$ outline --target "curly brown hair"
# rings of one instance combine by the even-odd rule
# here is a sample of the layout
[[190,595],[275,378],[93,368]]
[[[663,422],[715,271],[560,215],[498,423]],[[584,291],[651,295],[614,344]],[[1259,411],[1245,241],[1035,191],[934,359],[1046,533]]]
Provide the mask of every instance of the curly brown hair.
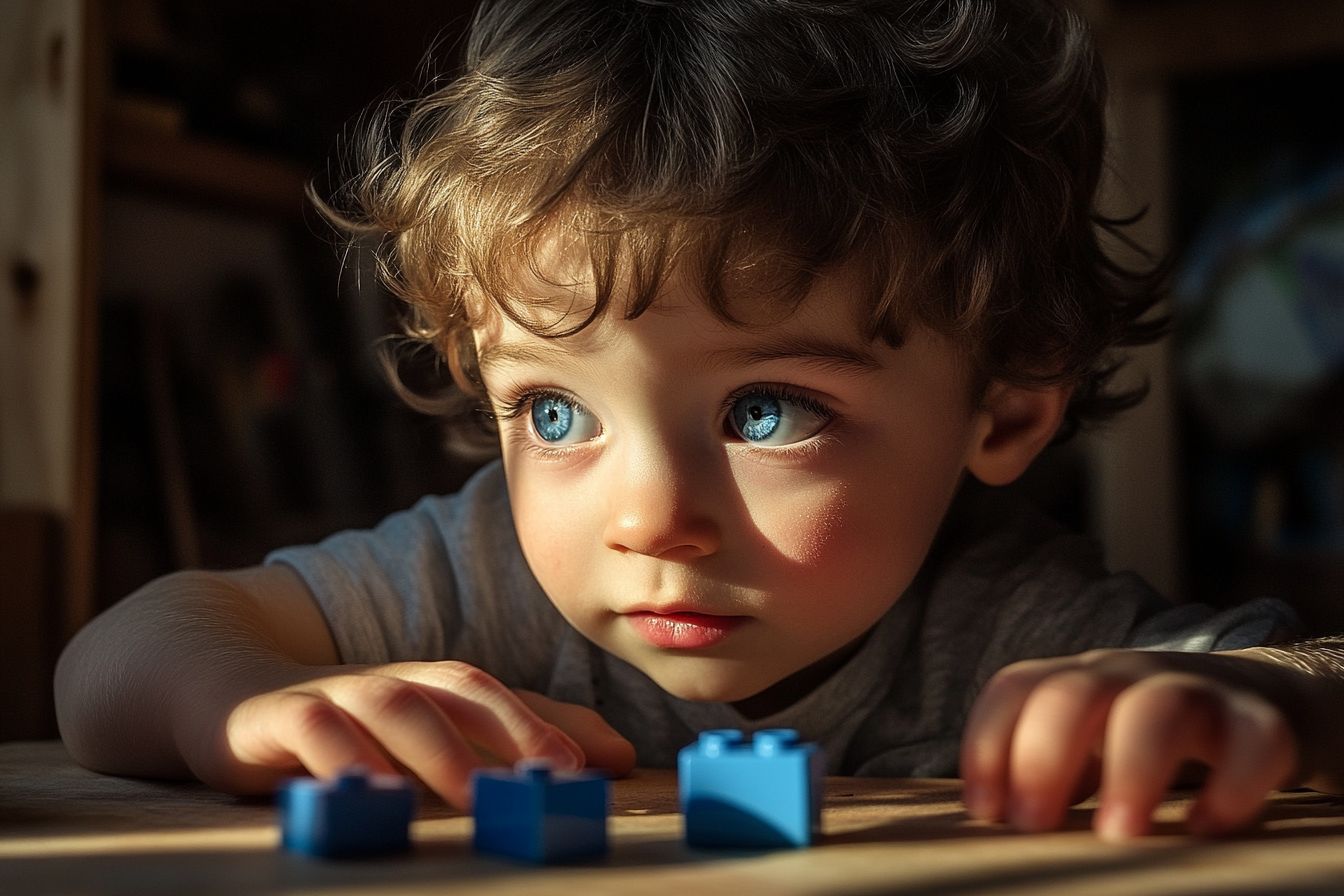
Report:
[[615,294],[628,318],[651,306],[672,264],[693,257],[708,307],[727,321],[740,286],[785,305],[801,301],[813,279],[847,262],[860,262],[869,282],[867,336],[896,345],[914,320],[962,345],[982,385],[996,379],[1030,387],[1065,382],[1075,387],[1063,434],[1134,404],[1142,394],[1108,389],[1120,348],[1155,340],[1164,325],[1149,314],[1159,296],[1157,275],[1115,264],[1100,245],[1100,235],[1125,223],[1103,219],[1094,206],[1104,155],[1104,76],[1085,25],[1070,11],[1048,0],[486,0],[475,15],[461,73],[413,102],[385,106],[369,118],[351,156],[356,172],[323,208],[351,232],[385,234],[381,258],[386,282],[407,307],[407,333],[444,353],[460,386],[479,395],[470,327],[490,307],[545,335],[573,332],[541,321],[509,287],[520,262],[539,270],[535,250],[560,227],[576,237],[591,261],[594,301],[584,326],[609,310]]

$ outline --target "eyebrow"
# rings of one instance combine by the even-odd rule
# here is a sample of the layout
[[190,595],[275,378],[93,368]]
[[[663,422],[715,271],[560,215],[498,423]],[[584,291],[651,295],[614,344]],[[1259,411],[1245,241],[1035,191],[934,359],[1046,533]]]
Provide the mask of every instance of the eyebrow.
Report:
[[[813,366],[849,373],[863,373],[881,369],[882,365],[870,351],[854,345],[800,337],[787,337],[743,348],[720,349],[709,354],[705,362],[711,367],[725,367],[781,361],[799,361]],[[553,361],[562,351],[545,346],[495,342],[479,350],[477,362],[480,369],[509,364],[542,364]]]
[[799,361],[815,366],[836,370],[840,372],[862,373],[880,369],[882,365],[872,352],[854,345],[799,337],[787,337],[743,348],[723,349],[710,354],[708,361],[711,365],[724,365],[754,364],[785,360]]
[[482,370],[502,364],[539,364],[554,360],[557,351],[548,347],[514,343],[494,342],[478,350],[477,365]]

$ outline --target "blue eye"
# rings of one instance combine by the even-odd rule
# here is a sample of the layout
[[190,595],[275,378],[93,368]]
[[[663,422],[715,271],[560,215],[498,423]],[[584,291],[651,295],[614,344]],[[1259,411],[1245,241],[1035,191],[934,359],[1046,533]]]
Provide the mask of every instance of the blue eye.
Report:
[[806,440],[821,430],[831,418],[822,410],[811,403],[764,391],[752,391],[736,399],[727,417],[733,433],[748,442],[758,445],[786,445]]
[[552,445],[575,444],[595,438],[599,431],[596,419],[587,409],[575,402],[555,395],[543,395],[533,399],[531,406],[531,420],[537,436],[545,442]]

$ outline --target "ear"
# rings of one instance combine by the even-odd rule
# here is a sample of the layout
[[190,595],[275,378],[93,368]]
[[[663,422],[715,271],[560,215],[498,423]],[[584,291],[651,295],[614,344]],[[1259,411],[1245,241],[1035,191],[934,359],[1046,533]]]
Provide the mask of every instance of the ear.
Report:
[[995,381],[987,389],[975,438],[965,468],[984,484],[996,486],[1008,484],[1018,478],[1036,457],[1053,439],[1059,428],[1072,393],[1072,385],[1061,385],[1032,390]]

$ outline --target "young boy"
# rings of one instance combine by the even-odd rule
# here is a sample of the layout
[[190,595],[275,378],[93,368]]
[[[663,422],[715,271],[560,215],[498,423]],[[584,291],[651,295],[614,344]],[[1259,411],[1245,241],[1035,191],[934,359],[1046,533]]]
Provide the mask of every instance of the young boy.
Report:
[[1212,833],[1247,824],[1271,788],[1344,788],[1344,740],[1336,720],[1344,683],[1335,644],[1258,647],[1291,626],[1291,613],[1269,600],[1224,613],[1167,605],[1135,576],[1106,574],[1094,545],[979,487],[1012,482],[1051,440],[1132,400],[1106,391],[1115,348],[1151,339],[1152,283],[1119,270],[1100,251],[1092,205],[1101,167],[1103,81],[1083,29],[1069,13],[1036,0],[526,0],[497,0],[477,14],[462,76],[375,129],[341,208],[351,228],[387,232],[387,278],[410,307],[410,332],[440,348],[464,391],[480,399],[496,423],[502,456],[453,497],[428,499],[376,528],[273,554],[263,567],[229,573],[184,572],[150,584],[93,622],[64,652],[57,676],[60,729],[74,756],[92,769],[135,775],[193,775],[225,791],[262,792],[299,768],[327,776],[352,763],[409,769],[452,803],[466,805],[471,768],[536,755],[570,766],[672,765],[676,749],[707,727],[795,727],[826,746],[834,774],[962,775],[970,813],[1036,831],[1059,826],[1067,805],[1101,785],[1096,829],[1113,839],[1140,834],[1183,762],[1210,767],[1189,826]]

